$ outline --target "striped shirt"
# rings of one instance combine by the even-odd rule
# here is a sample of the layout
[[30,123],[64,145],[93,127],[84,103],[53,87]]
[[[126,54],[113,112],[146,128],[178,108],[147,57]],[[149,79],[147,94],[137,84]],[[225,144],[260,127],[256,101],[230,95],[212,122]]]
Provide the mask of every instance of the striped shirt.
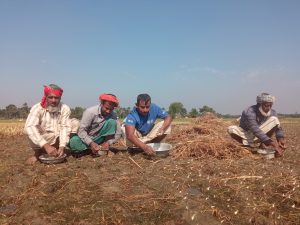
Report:
[[85,144],[89,145],[93,142],[93,138],[97,136],[99,132],[102,128],[105,123],[108,119],[113,119],[117,121],[117,128],[115,135],[115,137],[113,140],[109,140],[109,144],[111,144],[115,142],[121,137],[121,128],[119,123],[117,120],[117,117],[115,112],[113,112],[109,115],[105,117],[104,118],[101,114],[101,107],[100,105],[96,105],[86,109],[83,114],[81,121],[80,126],[78,133],[78,135]]
[[65,147],[69,141],[69,136],[71,129],[70,121],[69,119],[71,112],[70,108],[64,104],[59,104],[60,108],[58,112],[51,113],[46,109],[41,106],[40,103],[36,103],[31,109],[25,124],[25,131],[29,137],[30,140],[36,145],[43,147],[47,142],[44,137],[49,135],[52,136],[59,137],[59,147]]

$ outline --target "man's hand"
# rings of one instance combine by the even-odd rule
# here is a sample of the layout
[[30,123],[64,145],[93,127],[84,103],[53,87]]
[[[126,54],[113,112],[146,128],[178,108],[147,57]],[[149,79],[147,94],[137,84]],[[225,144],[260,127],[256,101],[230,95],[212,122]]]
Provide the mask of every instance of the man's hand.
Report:
[[47,145],[46,143],[43,147],[47,153],[48,155],[56,157],[58,156],[58,150],[54,147],[47,143]]
[[271,146],[275,149],[276,153],[276,155],[280,157],[281,156],[283,155],[284,149],[281,148],[277,143],[272,141],[270,144],[270,146]]
[[147,145],[145,145],[144,149],[143,147],[144,152],[148,155],[156,155],[156,153],[153,148]]
[[64,147],[59,147],[58,152],[58,157],[61,157],[64,153]]
[[279,147],[283,149],[284,151],[287,147],[285,141],[285,139],[283,138],[281,138],[277,140]]
[[93,141],[90,145],[90,148],[95,155],[100,149],[101,151],[101,146],[94,142]]
[[103,143],[101,145],[101,150],[109,150],[109,144],[107,141]]

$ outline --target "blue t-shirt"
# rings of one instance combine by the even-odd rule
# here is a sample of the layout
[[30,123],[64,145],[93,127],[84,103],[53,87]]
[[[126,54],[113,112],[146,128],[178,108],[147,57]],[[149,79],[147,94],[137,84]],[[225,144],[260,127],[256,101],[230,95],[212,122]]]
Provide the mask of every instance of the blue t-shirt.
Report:
[[125,125],[134,126],[143,136],[149,133],[153,127],[157,118],[159,118],[163,119],[167,117],[168,113],[155,104],[151,103],[149,113],[145,116],[141,116],[143,115],[139,114],[138,110],[135,106],[134,108],[127,116],[124,120]]

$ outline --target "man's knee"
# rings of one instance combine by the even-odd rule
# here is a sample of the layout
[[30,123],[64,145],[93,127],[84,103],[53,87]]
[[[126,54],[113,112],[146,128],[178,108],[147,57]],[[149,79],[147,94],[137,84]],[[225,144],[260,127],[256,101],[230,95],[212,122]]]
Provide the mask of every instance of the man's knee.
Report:
[[77,133],[79,129],[80,125],[80,121],[78,119],[74,118],[72,118],[71,120],[70,118],[71,129],[71,133]]
[[231,126],[230,125],[227,129],[227,132],[231,135],[236,133],[236,130],[238,130],[238,127],[234,125]]
[[270,121],[277,125],[280,125],[279,119],[277,117],[273,116],[272,115],[269,119]]
[[87,146],[84,144],[79,136],[76,135],[74,136],[70,139],[69,145],[71,150],[76,151],[82,151],[87,149]]

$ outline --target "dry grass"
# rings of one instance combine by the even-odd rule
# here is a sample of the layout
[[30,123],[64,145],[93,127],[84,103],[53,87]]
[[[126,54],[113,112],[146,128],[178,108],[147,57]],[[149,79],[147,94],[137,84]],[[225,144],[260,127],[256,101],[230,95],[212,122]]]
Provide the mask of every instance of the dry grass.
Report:
[[69,156],[65,164],[51,165],[37,164],[33,167],[24,164],[25,159],[33,153],[28,148],[23,135],[12,139],[1,139],[0,160],[0,224],[136,224],[157,224],[168,225],[191,224],[256,224],[293,225],[300,224],[300,168],[299,164],[300,150],[299,145],[300,123],[284,123],[283,127],[287,134],[289,147],[284,157],[271,160],[266,160],[258,156],[248,154],[244,155],[243,151],[238,144],[229,139],[226,130],[228,123],[215,117],[207,115],[196,120],[192,124],[174,126],[173,132],[169,139],[175,147],[172,157],[149,160],[140,154],[130,155],[126,152],[120,152],[111,158],[104,157],[94,158],[87,156],[77,159]]
[[243,156],[245,153],[245,149],[241,147],[238,143],[233,142],[228,136],[227,131],[228,124],[221,119],[217,118],[213,113],[207,113],[195,119],[190,125],[182,126],[178,126],[174,128],[173,133],[169,140],[175,147],[172,156],[175,158],[180,158],[193,157],[198,159],[205,158],[211,156],[219,159],[230,158],[235,157],[235,158]]
[[11,136],[21,135],[24,134],[24,124],[26,124],[22,121],[9,121],[5,120],[7,121],[1,121],[0,124],[0,137]]

